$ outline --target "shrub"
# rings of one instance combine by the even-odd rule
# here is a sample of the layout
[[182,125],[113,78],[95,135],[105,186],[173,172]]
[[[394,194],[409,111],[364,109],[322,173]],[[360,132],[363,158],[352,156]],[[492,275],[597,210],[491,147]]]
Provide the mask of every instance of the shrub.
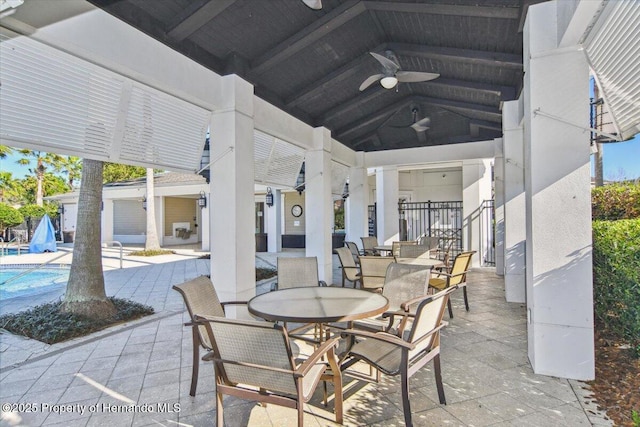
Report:
[[10,227],[14,227],[21,224],[24,220],[23,215],[16,209],[12,207],[5,203],[0,202],[0,233],[6,228]]
[[607,221],[593,221],[593,264],[594,286],[594,306],[596,318],[606,330],[627,341],[638,351],[640,350],[640,218],[631,220]]
[[42,218],[47,211],[44,207],[33,204],[29,204],[19,208],[19,210],[25,218],[37,219]]
[[592,216],[594,220],[612,220],[640,218],[640,183],[618,183],[592,189]]
[[155,256],[164,255],[175,254],[175,251],[169,250],[160,249],[158,250],[147,250],[133,251],[128,254],[128,255],[133,256]]
[[115,305],[117,312],[113,319],[101,321],[78,315],[60,311],[61,302],[49,303],[37,306],[25,311],[13,314],[0,315],[0,327],[13,333],[25,336],[50,344],[59,342],[76,337],[83,336],[121,322],[132,320],[154,313],[154,308],[128,300],[115,298],[109,298]]

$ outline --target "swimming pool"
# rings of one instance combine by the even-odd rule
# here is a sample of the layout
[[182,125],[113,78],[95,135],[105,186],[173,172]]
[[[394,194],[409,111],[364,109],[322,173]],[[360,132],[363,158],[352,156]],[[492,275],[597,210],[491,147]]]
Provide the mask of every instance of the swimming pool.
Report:
[[69,268],[44,268],[29,272],[23,276],[5,283],[3,283],[11,278],[26,272],[30,268],[0,268],[0,299],[5,299],[29,295],[59,289],[65,286],[68,280],[69,272]]
[[[17,248],[11,247],[13,248],[6,248],[0,249],[0,254],[4,256],[18,255],[18,251]],[[20,254],[24,254],[29,253],[29,249],[28,247],[24,247],[20,249]]]

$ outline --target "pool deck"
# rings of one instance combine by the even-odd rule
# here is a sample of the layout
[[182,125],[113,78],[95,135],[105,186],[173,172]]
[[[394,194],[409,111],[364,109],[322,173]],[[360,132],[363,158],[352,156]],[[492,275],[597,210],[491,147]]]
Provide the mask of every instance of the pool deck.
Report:
[[[181,298],[170,286],[209,272],[210,260],[200,259],[201,252],[185,247],[176,249],[177,254],[146,258],[126,256],[121,270],[116,249],[105,250],[103,261],[106,293],[153,306],[156,314],[140,320],[116,326],[89,336],[52,345],[0,332],[0,403],[23,404],[20,412],[3,412],[0,426],[26,425],[37,426],[131,426],[162,425],[201,426],[215,424],[215,389],[212,370],[208,363],[202,362],[196,397],[188,395],[191,373],[191,331],[182,325],[188,318]],[[454,316],[444,330],[442,341],[442,365],[447,405],[439,405],[430,363],[410,380],[414,425],[535,426],[608,426],[613,424],[597,408],[585,383],[534,374],[527,358],[526,320],[524,305],[505,303],[503,281],[489,269],[476,269],[468,276],[471,312],[465,312],[460,293],[453,293]],[[403,425],[398,378],[384,377],[378,384],[345,377],[345,425]],[[270,405],[264,407],[237,398],[225,398],[225,424],[231,426],[296,425],[296,410]],[[318,395],[305,407],[305,426],[334,425],[332,414],[320,405]],[[16,311],[62,297],[62,290],[56,294],[6,301],[5,310]],[[57,254],[27,254],[1,258],[0,265],[41,263]],[[303,256],[303,251],[277,253],[257,253],[257,266],[275,266],[277,256]],[[152,405],[154,412],[144,412],[140,405],[137,412],[114,412],[132,403]],[[334,268],[333,283],[340,284],[340,269]],[[257,290],[258,294],[267,290],[270,283],[262,283]]]

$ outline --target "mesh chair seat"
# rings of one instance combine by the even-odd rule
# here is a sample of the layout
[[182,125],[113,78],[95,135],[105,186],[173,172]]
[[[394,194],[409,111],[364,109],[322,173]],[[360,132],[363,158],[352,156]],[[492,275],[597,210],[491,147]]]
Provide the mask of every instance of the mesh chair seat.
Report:
[[349,351],[349,355],[365,361],[373,365],[387,375],[396,375],[400,372],[402,353],[401,348],[393,344],[373,339],[369,339],[356,343]]

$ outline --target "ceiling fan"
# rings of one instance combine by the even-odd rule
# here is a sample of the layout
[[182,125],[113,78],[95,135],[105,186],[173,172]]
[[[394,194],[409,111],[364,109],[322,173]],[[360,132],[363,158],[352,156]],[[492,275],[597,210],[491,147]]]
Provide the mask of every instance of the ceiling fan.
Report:
[[305,5],[310,8],[314,10],[321,10],[322,8],[322,1],[320,0],[302,0]]
[[417,133],[421,133],[426,131],[430,129],[431,121],[431,117],[425,117],[419,120],[419,108],[415,106],[411,108],[412,116],[413,116],[412,123],[406,126],[390,126],[396,128],[411,128]]
[[385,89],[391,89],[396,86],[398,82],[422,82],[432,80],[439,77],[441,74],[415,71],[402,71],[395,53],[387,49],[384,56],[374,52],[369,52],[375,59],[379,61],[383,68],[382,73],[373,75],[369,77],[360,85],[359,90],[363,91],[378,80]]

